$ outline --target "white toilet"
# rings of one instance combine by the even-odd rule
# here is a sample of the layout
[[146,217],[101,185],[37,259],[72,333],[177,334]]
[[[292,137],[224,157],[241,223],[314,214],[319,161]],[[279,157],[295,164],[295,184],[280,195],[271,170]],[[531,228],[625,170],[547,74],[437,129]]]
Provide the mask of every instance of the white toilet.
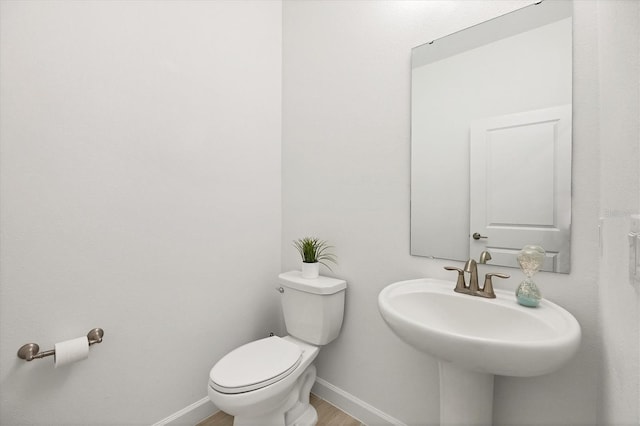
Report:
[[304,279],[298,270],[279,274],[281,301],[288,336],[282,337],[273,336],[251,342],[233,350],[218,361],[210,371],[208,389],[209,398],[221,410],[234,416],[234,425],[272,425],[291,426],[316,425],[317,413],[309,403],[309,394],[316,377],[316,369],[312,363],[322,346],[334,340],[339,334],[343,320],[346,281],[322,276],[315,279]]

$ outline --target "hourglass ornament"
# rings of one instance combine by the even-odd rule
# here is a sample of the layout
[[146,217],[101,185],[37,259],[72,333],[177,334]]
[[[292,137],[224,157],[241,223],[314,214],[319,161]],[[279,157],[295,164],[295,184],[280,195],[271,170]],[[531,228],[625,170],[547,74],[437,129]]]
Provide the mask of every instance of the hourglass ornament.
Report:
[[516,297],[519,304],[530,307],[537,307],[542,297],[541,293],[532,278],[540,269],[544,261],[546,252],[542,247],[534,245],[526,245],[520,252],[517,257],[518,262],[526,277],[520,284],[516,291]]

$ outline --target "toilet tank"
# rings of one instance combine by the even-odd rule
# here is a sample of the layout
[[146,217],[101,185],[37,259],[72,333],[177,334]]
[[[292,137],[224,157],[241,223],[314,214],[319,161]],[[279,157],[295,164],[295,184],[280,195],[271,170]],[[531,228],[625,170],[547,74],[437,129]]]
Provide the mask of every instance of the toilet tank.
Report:
[[323,276],[313,279],[302,278],[300,271],[290,271],[279,275],[279,283],[283,290],[281,294],[281,301],[286,328],[289,335],[315,345],[324,345],[335,339],[339,334],[343,321],[346,281]]

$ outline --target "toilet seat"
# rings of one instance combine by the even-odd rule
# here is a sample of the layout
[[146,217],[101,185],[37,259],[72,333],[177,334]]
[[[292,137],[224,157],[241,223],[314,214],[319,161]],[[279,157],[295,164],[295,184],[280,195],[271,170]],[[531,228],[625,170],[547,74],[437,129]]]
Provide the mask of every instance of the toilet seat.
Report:
[[232,351],[215,364],[210,373],[210,385],[218,392],[229,394],[243,393],[262,388],[281,380],[293,372],[302,360],[303,350],[296,344],[278,337],[273,336],[248,343]]

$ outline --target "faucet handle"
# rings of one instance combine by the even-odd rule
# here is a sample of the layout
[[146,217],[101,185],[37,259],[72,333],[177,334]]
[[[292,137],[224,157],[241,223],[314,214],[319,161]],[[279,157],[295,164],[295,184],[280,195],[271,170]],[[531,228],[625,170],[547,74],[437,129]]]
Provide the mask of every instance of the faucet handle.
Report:
[[493,287],[492,281],[492,277],[496,277],[505,279],[511,276],[507,274],[497,273],[487,273],[485,276],[485,280],[482,288],[480,291],[482,297],[492,298],[496,298],[496,296]]
[[444,269],[447,270],[456,271],[458,272],[458,276],[456,286],[454,290],[454,291],[462,293],[469,293],[468,289],[465,282],[464,272],[462,269],[450,266],[445,266]]

